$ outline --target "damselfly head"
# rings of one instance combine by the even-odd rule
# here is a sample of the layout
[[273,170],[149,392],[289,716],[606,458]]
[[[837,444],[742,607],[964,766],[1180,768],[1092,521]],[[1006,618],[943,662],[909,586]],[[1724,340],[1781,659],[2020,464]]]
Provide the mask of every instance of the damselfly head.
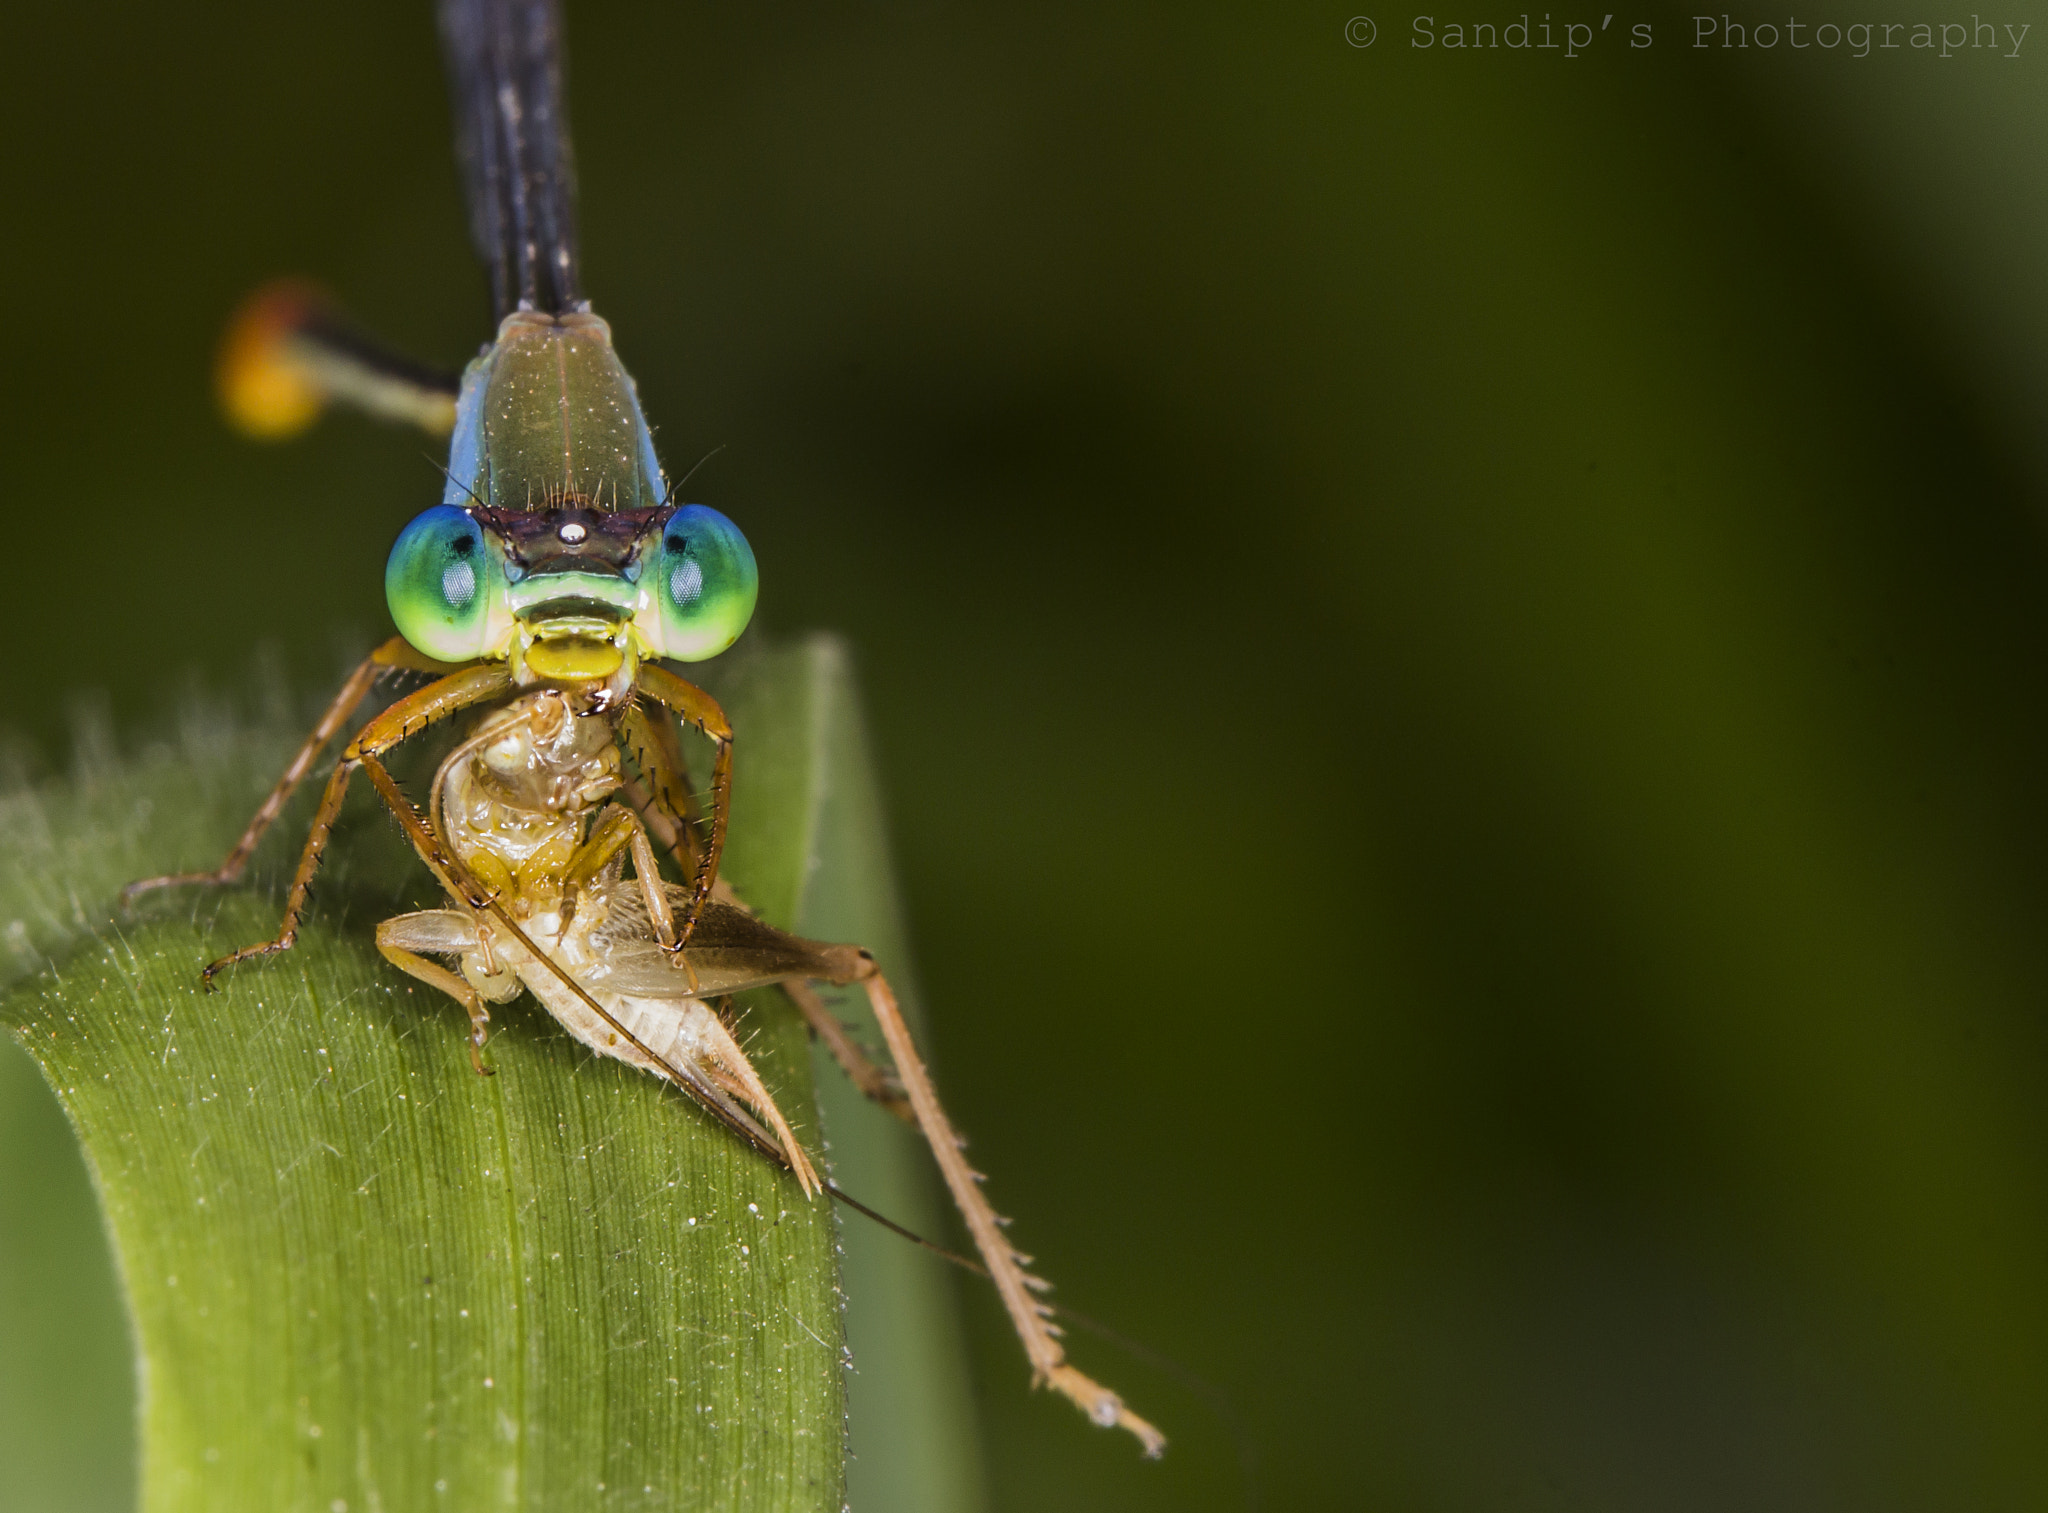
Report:
[[386,565],[387,600],[397,628],[416,649],[437,660],[453,663],[511,658],[534,680],[570,683],[604,682],[642,656],[693,662],[715,656],[735,642],[751,617],[758,593],[757,565],[742,533],[721,513],[699,504],[610,512],[573,503],[554,508],[521,511],[439,504],[419,515],[401,534]]

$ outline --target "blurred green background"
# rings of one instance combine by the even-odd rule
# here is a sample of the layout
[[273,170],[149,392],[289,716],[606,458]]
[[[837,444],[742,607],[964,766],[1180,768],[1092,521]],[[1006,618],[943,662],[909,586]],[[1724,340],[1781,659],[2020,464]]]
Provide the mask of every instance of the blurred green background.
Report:
[[[1267,1509],[2028,1509],[2048,1499],[2048,542],[2047,104],[2037,56],[1695,51],[1680,11],[1622,12],[1589,55],[1417,51],[1392,11],[1370,50],[1346,45],[1348,7],[570,4],[571,108],[582,163],[587,277],[678,469],[721,445],[689,490],[743,521],[761,559],[767,629],[840,628],[857,648],[889,792],[942,1083],[1024,1245],[1073,1302],[1228,1393]],[[238,297],[280,271],[321,278],[376,330],[451,365],[486,334],[484,293],[468,258],[427,5],[120,4],[14,15],[5,122],[9,582],[3,718],[61,771],[75,693],[103,690],[127,739],[159,722],[188,674],[234,685],[264,644],[310,689],[383,624],[380,565],[396,530],[439,489],[415,438],[339,417],[295,447],[249,448],[215,422],[208,387],[213,340]],[[88,1222],[61,1123],[5,1048],[0,1280],[67,1325],[0,1340],[0,1508],[117,1507],[128,1409],[108,1281],[43,1242]],[[1170,1376],[1085,1339],[1076,1353],[1176,1437],[1160,1466],[1036,1396],[994,1303],[968,1300],[998,1509],[1235,1509],[1249,1500],[1227,1420]],[[47,1394],[57,1356],[72,1437],[10,1435],[8,1404]],[[1943,21],[1894,7],[1807,19]]]

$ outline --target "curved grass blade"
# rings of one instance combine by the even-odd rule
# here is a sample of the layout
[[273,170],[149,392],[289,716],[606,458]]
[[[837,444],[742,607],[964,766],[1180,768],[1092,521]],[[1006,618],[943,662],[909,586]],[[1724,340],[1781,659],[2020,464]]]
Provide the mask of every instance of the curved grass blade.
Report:
[[[529,1004],[503,1013],[489,1083],[468,1071],[459,1016],[380,966],[367,928],[420,884],[379,826],[357,822],[321,921],[298,950],[203,997],[193,972],[219,945],[260,935],[276,907],[258,891],[207,898],[170,917],[115,927],[104,902],[127,877],[217,848],[269,771],[283,738],[222,738],[198,720],[181,750],[0,801],[0,925],[18,963],[53,962],[12,992],[0,1014],[40,1064],[79,1131],[103,1201],[136,1328],[142,1380],[143,1505],[150,1509],[672,1508],[839,1509],[844,1471],[845,1378],[832,1220],[789,1181],[651,1080],[588,1057]],[[870,889],[874,879],[831,879],[811,864],[819,795],[866,775],[826,771],[841,755],[819,732],[837,681],[835,653],[819,645],[754,656],[721,689],[746,715],[752,752],[727,875],[771,920],[792,925],[803,897]],[[811,1107],[810,1062],[799,1022],[777,994],[748,1004],[751,1053],[788,1108]],[[944,1294],[928,1294],[910,1333],[945,1339]],[[864,1506],[963,1506],[922,1496],[915,1466],[901,1490]]]

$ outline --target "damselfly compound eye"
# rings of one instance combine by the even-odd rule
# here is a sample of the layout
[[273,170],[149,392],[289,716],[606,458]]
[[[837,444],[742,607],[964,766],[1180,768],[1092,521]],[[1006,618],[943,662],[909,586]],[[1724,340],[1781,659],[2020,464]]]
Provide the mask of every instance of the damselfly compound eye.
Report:
[[462,508],[439,504],[416,517],[401,534],[388,559],[386,573],[387,603],[398,630],[415,649],[441,662],[463,662],[485,654],[493,638],[493,610],[502,598],[502,576],[479,526]]
[[733,644],[750,620],[759,592],[756,561],[742,533],[726,516],[704,505],[685,505],[669,516],[641,574],[642,610],[634,622],[656,656],[691,662],[715,656]]

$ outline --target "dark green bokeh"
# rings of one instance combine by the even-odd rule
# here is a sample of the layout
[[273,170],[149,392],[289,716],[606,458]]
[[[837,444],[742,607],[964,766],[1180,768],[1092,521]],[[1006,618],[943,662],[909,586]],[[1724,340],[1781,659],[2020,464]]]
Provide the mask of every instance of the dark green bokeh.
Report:
[[[1669,45],[1576,59],[1403,52],[1405,16],[1362,52],[1321,9],[586,7],[571,6],[572,108],[583,168],[588,279],[677,469],[723,445],[689,490],[741,522],[759,555],[769,628],[840,627],[862,655],[945,1086],[998,1199],[1065,1299],[1174,1357],[1231,1394],[1271,1508],[2025,1508],[2048,1495],[2039,1405],[2048,1397],[2048,941],[2048,723],[2048,568],[2028,438],[1999,429],[1998,385],[1850,183],[1806,135],[1828,102],[1784,63],[1770,92],[1652,12]],[[413,438],[338,419],[293,448],[245,448],[211,416],[210,346],[234,300],[275,272],[321,277],[373,326],[451,364],[481,337],[426,6],[128,6],[17,17],[7,136],[13,654],[2,665],[8,721],[60,750],[65,689],[104,687],[130,727],[157,715],[188,667],[230,681],[267,640],[308,683],[333,674],[335,639],[378,630],[383,554],[439,483]],[[1231,1434],[1194,1392],[1085,1338],[1076,1351],[1176,1436],[1159,1467],[1026,1390],[1015,1346],[990,1302],[974,1313],[992,1482],[1003,1509],[1241,1507]],[[1900,90],[1982,88],[1897,61]],[[1991,214],[1947,233],[1992,248],[2009,231]]]

